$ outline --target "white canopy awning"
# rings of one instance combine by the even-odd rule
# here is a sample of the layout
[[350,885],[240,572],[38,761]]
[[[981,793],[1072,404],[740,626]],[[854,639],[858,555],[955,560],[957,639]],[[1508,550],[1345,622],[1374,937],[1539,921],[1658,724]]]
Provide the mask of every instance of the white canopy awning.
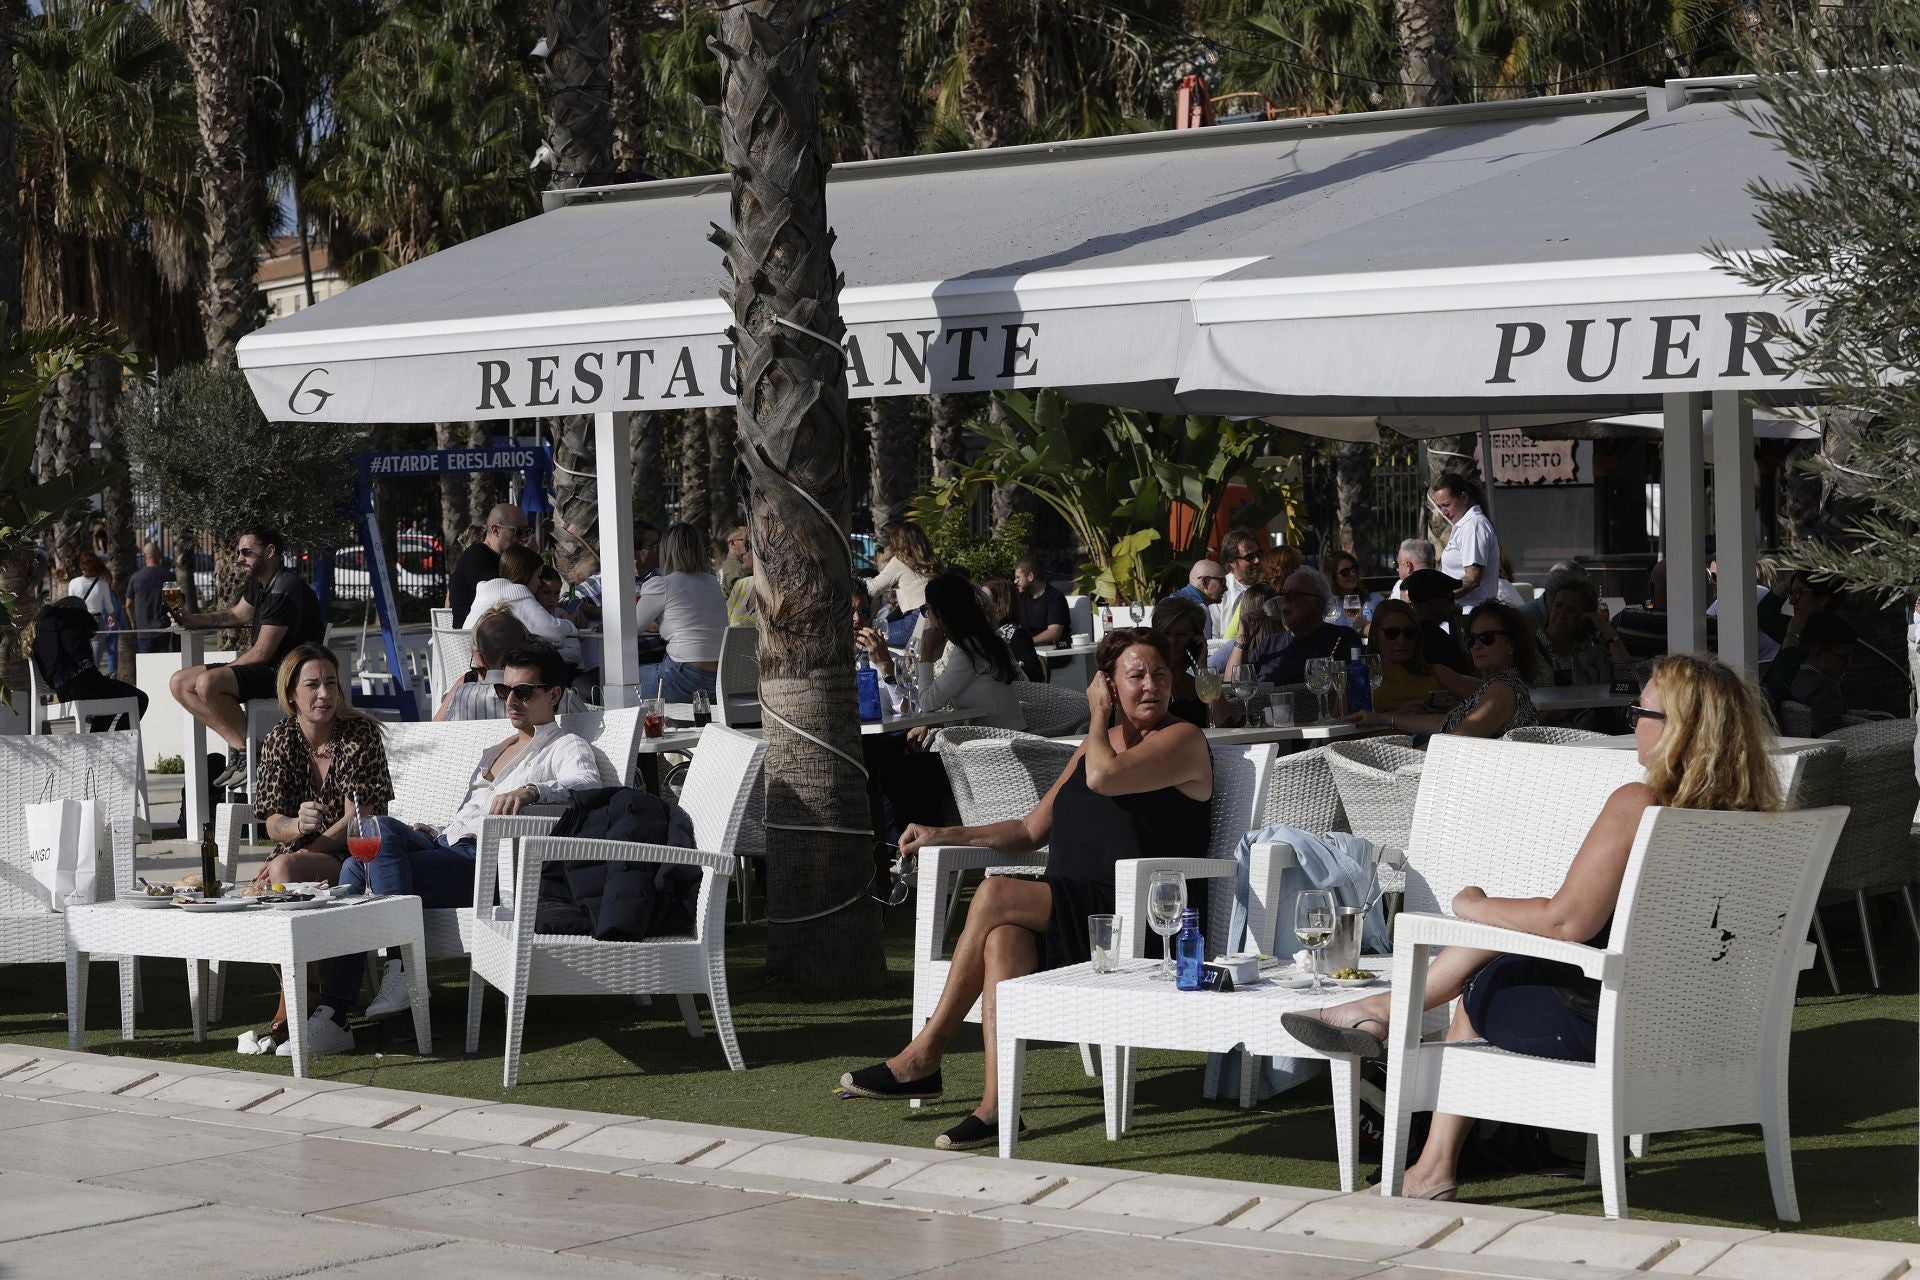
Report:
[[[1229,384],[1195,369],[1193,359],[1250,363],[1243,392],[1297,396],[1280,376],[1296,362],[1242,355],[1246,342],[1198,343],[1203,335],[1230,328],[1252,337],[1277,315],[1299,320],[1306,297],[1334,293],[1386,302],[1392,294],[1328,283],[1329,248],[1387,220],[1419,229],[1425,207],[1484,189],[1508,193],[1539,165],[1611,146],[1645,116],[1645,94],[1618,93],[1240,126],[837,166],[830,189],[853,396],[1019,387],[1087,388],[1090,397],[1172,407],[1176,383],[1224,400]],[[733,399],[721,254],[705,240],[710,224],[727,220],[727,181],[719,176],[551,195],[551,211],[369,281],[242,339],[239,359],[270,418],[351,422],[471,420],[728,403]],[[1389,373],[1378,344],[1346,317],[1325,340],[1355,372]],[[1454,269],[1497,295],[1516,264],[1474,263]],[[1743,239],[1745,223],[1693,220],[1687,253],[1714,237]],[[1429,284],[1425,296],[1484,308],[1482,295]],[[1404,394],[1424,362],[1406,361],[1389,394]],[[1273,290],[1285,286],[1292,310],[1274,311]]]

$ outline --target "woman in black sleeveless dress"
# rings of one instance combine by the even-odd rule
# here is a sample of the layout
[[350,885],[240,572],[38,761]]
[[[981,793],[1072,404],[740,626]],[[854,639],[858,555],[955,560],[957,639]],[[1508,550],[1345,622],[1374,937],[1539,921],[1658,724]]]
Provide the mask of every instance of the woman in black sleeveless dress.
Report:
[[1114,864],[1120,860],[1195,852],[1207,839],[1212,780],[1208,743],[1198,728],[1170,716],[1171,659],[1165,637],[1145,629],[1108,633],[1097,654],[1098,672],[1088,689],[1090,727],[1085,741],[1051,789],[1023,819],[976,827],[908,827],[899,845],[906,856],[925,846],[982,846],[1010,853],[1050,848],[1044,880],[990,875],[974,894],[939,1003],[930,1019],[905,1049],[887,1061],[842,1075],[839,1088],[848,1096],[890,1099],[934,1099],[942,1094],[940,1060],[977,998],[983,1001],[987,1074],[981,1104],[934,1143],[943,1150],[984,1146],[996,1138],[998,1084],[994,1024],[994,989],[1004,979],[1084,961],[1090,956],[1086,916],[1114,911]]

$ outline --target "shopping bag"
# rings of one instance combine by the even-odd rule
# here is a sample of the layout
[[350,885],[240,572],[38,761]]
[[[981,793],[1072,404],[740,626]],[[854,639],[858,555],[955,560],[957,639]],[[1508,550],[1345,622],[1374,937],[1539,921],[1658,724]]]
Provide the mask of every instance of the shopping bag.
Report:
[[[97,857],[102,840],[103,806],[97,799],[51,799],[23,806],[30,870],[35,880],[47,891],[51,910],[60,911],[70,904],[83,904],[95,901]],[[46,792],[50,795],[53,788],[50,778]]]

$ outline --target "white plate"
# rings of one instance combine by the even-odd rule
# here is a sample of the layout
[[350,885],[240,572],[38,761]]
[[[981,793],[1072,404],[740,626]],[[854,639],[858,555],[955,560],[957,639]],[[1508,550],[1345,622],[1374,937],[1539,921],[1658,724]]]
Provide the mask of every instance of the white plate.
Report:
[[126,894],[118,896],[115,900],[119,905],[135,908],[150,908],[172,906],[171,896],[154,896],[143,894]]
[[253,909],[261,905],[254,898],[236,898],[213,899],[190,903],[174,903],[178,908],[185,911],[199,913],[214,913],[240,911]]
[[1327,977],[1325,982],[1334,986],[1349,988],[1367,987],[1384,981],[1384,976],[1376,976],[1353,979],[1346,979]]
[[290,911],[305,910],[328,907],[334,905],[337,900],[330,896],[317,896],[304,901],[268,902],[260,902],[259,905],[274,910]]

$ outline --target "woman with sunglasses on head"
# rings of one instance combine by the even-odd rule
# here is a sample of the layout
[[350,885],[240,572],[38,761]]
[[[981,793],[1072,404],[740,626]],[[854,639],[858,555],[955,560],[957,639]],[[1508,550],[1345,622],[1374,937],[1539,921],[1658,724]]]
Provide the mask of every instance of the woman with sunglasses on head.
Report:
[[[1592,946],[1607,946],[1625,872],[1642,816],[1650,806],[1726,811],[1772,811],[1781,807],[1777,775],[1767,752],[1769,724],[1755,691],[1741,676],[1710,655],[1681,654],[1655,660],[1638,703],[1627,710],[1646,781],[1624,784],[1610,796],[1552,896],[1521,899],[1490,897],[1477,885],[1462,889],[1449,906],[1458,918]],[[1428,969],[1424,1007],[1431,1010],[1462,996],[1446,1037],[1453,1041],[1483,1039],[1506,1052],[1567,1061],[1594,1061],[1600,983],[1568,964],[1463,947],[1441,950]],[[1391,999],[1381,995],[1308,1013],[1282,1015],[1283,1024],[1298,1040],[1320,1051],[1374,1059],[1384,1057]],[[1419,1159],[1406,1170],[1402,1194],[1409,1198],[1454,1200],[1458,1157],[1473,1122],[1468,1117],[1436,1113]],[[1472,615],[1476,624],[1491,605],[1483,604]]]
[[[355,814],[383,814],[394,796],[379,725],[348,704],[336,654],[322,645],[309,642],[296,647],[280,664],[275,689],[285,718],[266,734],[260,745],[253,800],[275,851],[256,876],[249,893],[258,894],[274,883],[301,882],[343,883],[348,821]],[[266,1034],[243,1033],[236,1048],[243,1054],[270,1054],[287,1039],[284,995]]]
[[842,1075],[842,1096],[884,1099],[930,1099],[942,1096],[942,1057],[977,1000],[982,1003],[986,1066],[983,1101],[933,1145],[954,1150],[987,1146],[995,1140],[998,1096],[994,1001],[1001,980],[1087,961],[1091,955],[1087,916],[1114,911],[1114,865],[1117,861],[1197,849],[1207,830],[1213,783],[1208,742],[1196,727],[1169,715],[1172,658],[1163,635],[1143,629],[1109,631],[1095,655],[1099,669],[1088,689],[1090,731],[1046,794],[1025,817],[983,826],[944,828],[910,825],[899,840],[903,859],[925,846],[971,844],[1016,854],[1048,849],[1045,879],[990,875],[974,893],[935,1012],[906,1048],[888,1060]]
[[1477,685],[1462,694],[1464,700],[1447,713],[1415,713],[1396,711],[1360,711],[1344,719],[1365,727],[1382,727],[1420,737],[1440,733],[1489,738],[1502,737],[1512,729],[1540,723],[1529,692],[1529,683],[1541,663],[1534,634],[1521,612],[1493,599],[1480,604],[1467,620],[1465,638]]
[[[1376,608],[1385,597],[1377,592],[1370,592],[1362,582],[1360,560],[1353,554],[1344,550],[1328,552],[1324,559],[1326,569],[1332,588],[1332,604],[1341,608],[1349,626],[1362,635],[1366,635]],[[1349,598],[1358,598],[1359,612],[1357,616],[1352,613],[1346,603]]]

